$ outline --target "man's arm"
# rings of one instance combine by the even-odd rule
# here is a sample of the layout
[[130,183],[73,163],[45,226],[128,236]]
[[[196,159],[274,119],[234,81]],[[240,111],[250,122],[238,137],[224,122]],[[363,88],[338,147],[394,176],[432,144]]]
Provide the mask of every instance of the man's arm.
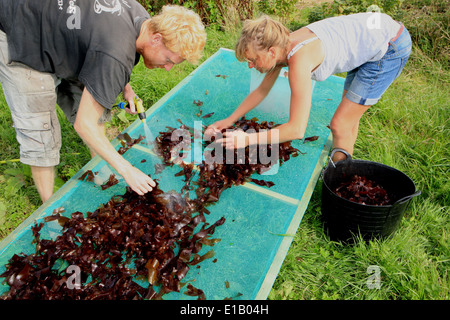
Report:
[[142,195],[150,191],[156,184],[149,176],[133,166],[117,152],[105,135],[104,126],[98,123],[98,120],[105,110],[92,96],[86,88],[83,92],[76,120],[74,124],[75,129],[84,142],[115,169],[125,180],[130,187],[138,194]]

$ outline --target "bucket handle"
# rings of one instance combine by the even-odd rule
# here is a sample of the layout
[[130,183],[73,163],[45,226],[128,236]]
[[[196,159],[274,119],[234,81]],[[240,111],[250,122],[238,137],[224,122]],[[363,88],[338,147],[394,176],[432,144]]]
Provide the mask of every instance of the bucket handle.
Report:
[[330,154],[329,159],[329,163],[330,163],[334,166],[332,167],[336,167],[334,162],[333,162],[332,158],[336,152],[341,152],[345,154],[346,156],[346,160],[351,160],[352,158],[350,154],[345,150],[341,148],[333,148]]
[[[388,219],[391,215],[391,210],[394,210],[395,207],[407,201],[408,201],[414,197],[418,196],[422,193],[420,192],[422,191],[418,190],[416,192],[410,195],[403,197],[395,202],[389,210],[388,214],[386,215],[386,219],[385,221],[389,220]],[[407,208],[409,205],[410,204],[407,204]]]
[[420,195],[421,193],[421,191],[419,190],[414,193],[410,195],[403,197],[395,202],[393,205],[394,206],[399,205],[405,202],[410,200],[412,198]]

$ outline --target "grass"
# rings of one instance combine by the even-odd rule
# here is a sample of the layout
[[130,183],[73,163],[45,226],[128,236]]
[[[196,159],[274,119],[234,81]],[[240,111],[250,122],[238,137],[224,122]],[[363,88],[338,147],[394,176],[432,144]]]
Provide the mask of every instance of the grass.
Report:
[[[372,107],[362,119],[354,157],[383,163],[397,168],[410,176],[423,195],[413,199],[396,234],[389,240],[365,242],[359,240],[352,246],[328,240],[320,221],[321,211],[321,181],[318,184],[268,299],[346,299],[350,300],[371,299],[428,300],[449,298],[449,280],[448,273],[450,260],[448,207],[449,203],[449,148],[448,144],[449,128],[449,73],[437,62],[429,59],[416,48],[403,73],[391,87],[379,103]],[[20,158],[14,130],[11,125],[11,117],[2,94],[0,94],[0,147],[2,154],[0,165],[0,240],[40,206],[40,201],[30,177],[29,169],[14,160]],[[135,68],[131,84],[147,106],[153,104],[195,68],[187,64],[178,65],[168,73],[163,70],[146,70],[141,63]],[[63,135],[63,146],[61,152],[61,163],[58,167],[58,187],[80,169],[90,158],[88,150],[60,112]],[[203,61],[221,47],[233,48],[237,35],[221,32],[214,28],[208,28],[208,40]],[[111,137],[127,127],[132,118],[116,110],[112,123],[107,130]],[[371,275],[367,273],[369,266],[377,266],[381,273],[381,288],[371,289],[366,285]]]

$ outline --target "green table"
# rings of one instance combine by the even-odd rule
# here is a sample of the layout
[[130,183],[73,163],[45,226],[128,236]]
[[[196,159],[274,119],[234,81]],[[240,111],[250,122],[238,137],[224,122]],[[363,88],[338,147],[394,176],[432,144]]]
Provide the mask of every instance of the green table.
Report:
[[[205,218],[212,224],[224,215],[227,221],[217,229],[212,238],[221,238],[220,242],[214,245],[215,256],[200,263],[200,268],[191,268],[183,282],[190,281],[197,288],[203,290],[207,299],[223,299],[240,295],[238,299],[266,299],[291,244],[293,237],[301,221],[321,172],[331,146],[331,135],[328,125],[341,99],[344,79],[333,76],[325,81],[315,83],[310,117],[305,136],[320,136],[313,142],[293,141],[292,145],[304,153],[284,163],[269,174],[263,175],[254,174],[253,178],[273,181],[275,185],[269,188],[250,183],[225,190],[216,204],[207,208],[212,212]],[[256,82],[262,80],[246,64],[237,61],[232,50],[220,49],[147,111],[147,123],[154,138],[168,126],[176,128],[180,126],[178,119],[188,126],[194,127],[196,121],[202,121],[205,126],[229,115],[249,93]],[[110,200],[112,196],[124,194],[125,190],[124,180],[106,190],[91,182],[78,180],[88,170],[107,174],[114,171],[98,156],[90,161],[46,202],[0,243],[0,273],[5,270],[5,265],[14,253],[32,254],[35,250],[32,239],[31,225],[52,214],[54,209],[64,206],[67,217],[74,212],[91,212]],[[165,191],[179,191],[183,185],[182,177],[174,177],[181,168],[168,166],[161,174],[155,174],[155,164],[162,162],[146,145],[136,144],[123,156],[137,167],[160,181],[160,188]],[[283,71],[271,92],[262,104],[247,115],[247,120],[255,116],[261,121],[272,121],[282,123],[288,121],[289,99],[288,81]],[[55,238],[61,231],[61,227],[54,221],[46,224],[41,233],[41,238]],[[145,134],[143,124],[138,119],[124,131],[134,138]],[[183,294],[186,288],[182,288],[180,293],[175,292],[165,295],[163,299],[196,299]],[[201,100],[203,115],[214,112],[210,118],[203,119],[196,116],[198,109],[192,101]],[[0,293],[7,291],[9,286],[0,283]],[[116,138],[112,143],[117,149],[122,145]],[[204,247],[200,254],[206,253],[211,247]]]

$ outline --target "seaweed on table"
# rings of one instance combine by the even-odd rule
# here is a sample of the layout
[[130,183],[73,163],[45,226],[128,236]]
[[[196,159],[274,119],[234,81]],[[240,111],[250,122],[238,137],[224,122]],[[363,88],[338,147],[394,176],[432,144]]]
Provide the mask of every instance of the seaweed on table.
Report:
[[[16,254],[12,257],[0,277],[4,277],[11,289],[0,298],[5,300],[20,299],[52,299],[56,300],[69,299],[81,300],[144,299],[161,299],[164,294],[173,291],[180,291],[182,281],[191,266],[196,264],[202,260],[199,252],[204,244],[210,246],[217,242],[209,238],[214,232],[216,227],[221,225],[226,221],[223,217],[211,225],[206,224],[204,214],[192,212],[191,207],[181,196],[166,194],[158,188],[143,196],[138,195],[129,188],[123,196],[116,196],[93,212],[88,212],[86,217],[80,212],[73,212],[70,218],[62,216],[59,212],[47,217],[44,222],[56,220],[63,226],[62,234],[53,240],[41,239],[40,232],[45,223],[35,224],[32,229],[36,246],[36,253],[28,255]],[[62,262],[66,265],[77,266],[81,272],[82,285],[78,288],[69,288],[70,275],[60,268]],[[147,280],[148,287],[138,284],[134,279]],[[197,225],[201,229],[194,234]]]

